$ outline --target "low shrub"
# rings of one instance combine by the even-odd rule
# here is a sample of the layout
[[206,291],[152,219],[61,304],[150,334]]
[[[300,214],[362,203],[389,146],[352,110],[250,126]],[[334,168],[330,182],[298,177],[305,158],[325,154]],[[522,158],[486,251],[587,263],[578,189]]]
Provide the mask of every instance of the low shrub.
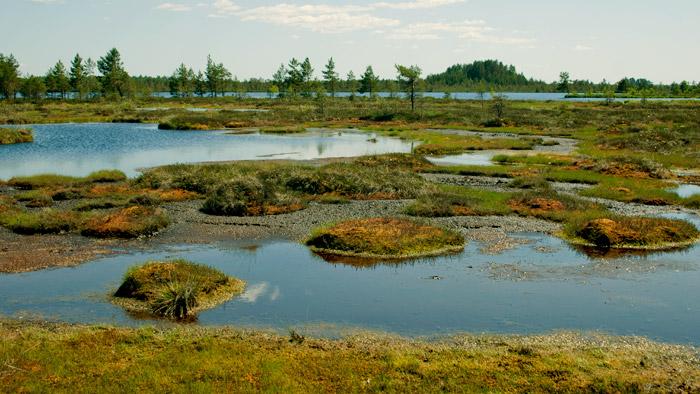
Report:
[[441,254],[462,250],[464,246],[464,240],[461,235],[453,231],[436,227],[410,220],[393,218],[372,218],[348,221],[315,230],[305,243],[315,251],[322,254],[376,258],[403,258]]
[[80,227],[83,218],[75,213],[49,209],[45,209],[37,212],[29,212],[21,210],[7,210],[3,213],[0,213],[0,224],[10,230],[16,233],[25,235],[42,234],[55,234],[72,231]]
[[102,170],[91,173],[85,179],[90,182],[97,183],[122,182],[127,179],[126,175],[122,171],[116,170]]
[[696,241],[700,235],[697,228],[691,223],[681,220],[661,218],[612,216],[608,217],[589,217],[583,216],[575,220],[570,221],[565,228],[565,233],[570,237],[601,248],[645,248],[649,249],[675,247]]
[[110,237],[119,238],[134,238],[151,235],[166,227],[169,223],[168,217],[162,209],[150,207],[132,206],[114,212],[96,216],[86,222],[81,232],[83,235],[104,238]]
[[183,260],[172,260],[163,262],[153,261],[130,268],[125,275],[122,283],[114,295],[114,300],[130,310],[142,312],[149,312],[159,316],[176,319],[185,319],[193,317],[198,311],[212,307],[233,297],[241,292],[246,284],[242,281],[226,275],[220,271],[207,266]]
[[21,143],[26,143],[33,142],[33,133],[31,129],[25,128],[0,128],[0,145],[14,144]]

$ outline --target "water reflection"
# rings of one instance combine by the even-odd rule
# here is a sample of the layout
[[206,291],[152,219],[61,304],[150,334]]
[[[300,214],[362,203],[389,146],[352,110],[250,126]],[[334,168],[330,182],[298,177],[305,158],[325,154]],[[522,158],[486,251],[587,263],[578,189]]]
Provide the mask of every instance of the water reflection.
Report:
[[540,234],[513,234],[528,241],[496,255],[480,253],[481,244],[472,241],[461,254],[397,263],[390,262],[365,266],[325,261],[300,244],[284,241],[228,243],[222,247],[195,245],[113,256],[75,267],[0,276],[0,315],[12,316],[43,315],[70,322],[142,325],[160,321],[136,319],[106,299],[130,266],[148,260],[182,258],[207,264],[246,281],[249,285],[244,294],[199,315],[198,324],[266,328],[284,331],[290,327],[320,323],[334,327],[349,326],[391,331],[407,335],[428,335],[462,331],[473,332],[533,333],[559,329],[601,330],[619,334],[643,335],[665,341],[700,344],[700,311],[697,302],[700,297],[700,248],[642,256],[628,256],[617,258],[591,258],[569,247],[560,239]]
[[176,132],[158,130],[156,125],[130,124],[56,124],[34,126],[35,143],[0,146],[0,179],[7,179],[13,176],[53,173],[78,176],[83,176],[93,171],[108,168],[120,169],[130,176],[136,176],[140,168],[176,163],[237,160],[257,160],[273,158],[286,158],[300,160],[335,157],[346,157],[395,152],[410,152],[410,143],[398,139],[375,136],[377,143],[367,142],[368,134],[327,132],[320,130],[299,135],[229,134],[223,132],[180,131]]

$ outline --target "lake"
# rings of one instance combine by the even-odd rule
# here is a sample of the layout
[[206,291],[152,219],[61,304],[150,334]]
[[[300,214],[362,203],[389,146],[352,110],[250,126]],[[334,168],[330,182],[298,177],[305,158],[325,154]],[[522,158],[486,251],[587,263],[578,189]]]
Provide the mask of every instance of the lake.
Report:
[[129,177],[138,175],[137,169],[176,163],[185,163],[209,161],[284,159],[300,160],[337,157],[348,157],[395,152],[411,152],[411,143],[394,138],[383,137],[368,133],[350,132],[346,130],[323,130],[295,135],[249,134],[228,134],[224,131],[159,131],[156,124],[89,123],[85,124],[48,124],[31,126],[34,131],[35,143],[0,146],[0,179],[45,173],[54,173],[77,176],[84,176],[99,169],[116,169],[124,171]]
[[480,244],[471,242],[461,255],[365,266],[327,262],[307,250],[305,246],[288,241],[236,242],[214,246],[179,246],[102,258],[73,268],[51,269],[28,273],[0,275],[0,314],[18,318],[39,317],[71,322],[131,325],[154,324],[153,320],[138,320],[107,301],[107,295],[115,290],[128,267],[150,259],[184,258],[207,264],[247,281],[248,285],[244,294],[218,307],[201,313],[198,322],[204,325],[231,325],[254,328],[269,328],[282,332],[292,327],[301,331],[331,336],[357,328],[383,330],[411,336],[461,332],[520,333],[540,333],[555,330],[594,330],[623,335],[642,335],[662,341],[700,345],[700,286],[700,247],[673,252],[615,258],[591,258],[558,239],[547,235],[524,233],[514,235],[522,244],[496,255],[482,253]]

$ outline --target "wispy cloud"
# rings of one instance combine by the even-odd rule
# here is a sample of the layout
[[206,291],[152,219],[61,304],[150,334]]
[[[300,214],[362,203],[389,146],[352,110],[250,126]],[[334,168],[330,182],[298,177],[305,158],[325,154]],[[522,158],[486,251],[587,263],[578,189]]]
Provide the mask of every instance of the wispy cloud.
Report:
[[489,27],[485,21],[481,20],[468,20],[461,22],[437,22],[417,23],[411,24],[395,30],[388,34],[386,38],[398,40],[435,40],[444,38],[448,35],[456,36],[459,40],[496,44],[511,44],[516,45],[533,44],[534,40],[530,38],[499,35],[496,29]]
[[280,5],[258,7],[242,11],[236,14],[244,21],[258,21],[283,26],[288,26],[305,29],[315,32],[324,33],[336,33],[399,26],[400,20],[375,16],[368,12],[368,8],[361,6],[312,5],[278,4]]
[[397,9],[402,10],[425,9],[433,8],[456,4],[463,3],[467,0],[414,0],[416,1],[402,2],[382,2],[374,3],[370,6],[374,8]]
[[572,48],[576,51],[590,51],[594,49],[592,47],[580,44],[579,44]]
[[209,16],[212,17],[224,17],[228,16],[233,15],[241,9],[241,8],[230,0],[215,0],[212,5],[213,11]]
[[63,3],[63,0],[29,0],[34,3],[45,4],[58,4]]
[[189,6],[184,4],[172,3],[167,2],[161,4],[154,8],[160,10],[179,12],[182,12],[191,11],[192,8]]

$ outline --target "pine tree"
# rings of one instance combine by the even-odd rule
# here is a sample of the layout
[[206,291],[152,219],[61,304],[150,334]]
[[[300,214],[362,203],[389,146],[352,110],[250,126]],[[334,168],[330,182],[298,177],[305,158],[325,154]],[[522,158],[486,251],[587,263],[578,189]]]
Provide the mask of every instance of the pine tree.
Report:
[[335,97],[338,81],[339,83],[339,75],[335,70],[336,66],[333,58],[331,57],[325,67],[323,74],[324,81],[327,89],[330,93],[331,97]]
[[81,100],[83,99],[85,91],[85,72],[83,60],[77,53],[71,63],[70,77],[70,81],[71,89],[78,94],[78,98]]
[[374,74],[372,66],[368,66],[360,81],[360,93],[369,93],[370,97],[373,96],[376,90],[376,87],[380,79]]
[[97,61],[97,67],[102,75],[100,79],[103,92],[106,96],[117,95],[120,97],[127,95],[130,91],[130,78],[123,65],[119,51],[115,47]]

